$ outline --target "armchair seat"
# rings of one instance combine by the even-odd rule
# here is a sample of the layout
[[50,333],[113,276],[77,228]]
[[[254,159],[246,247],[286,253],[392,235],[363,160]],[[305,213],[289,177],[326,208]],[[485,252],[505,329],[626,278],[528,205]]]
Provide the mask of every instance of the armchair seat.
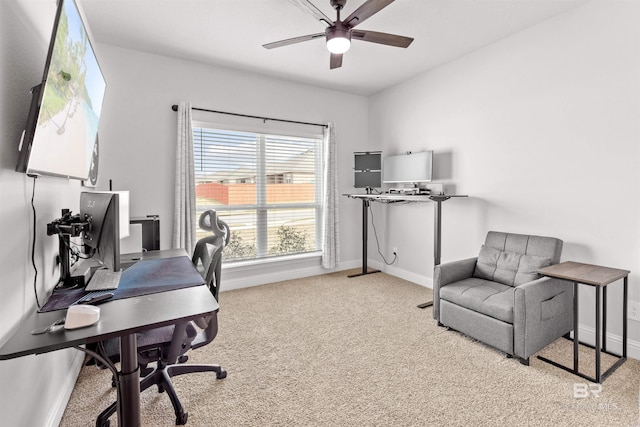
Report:
[[510,286],[499,283],[477,278],[465,279],[442,288],[440,295],[441,300],[445,300],[458,305],[505,322],[513,323],[514,299],[514,294],[515,288]]
[[436,266],[434,273],[434,295],[433,316],[440,325],[449,327],[485,343],[520,359],[522,363],[528,364],[529,357],[558,338],[569,333],[573,326],[573,290],[570,282],[539,276],[538,271],[542,267],[559,263],[563,242],[557,238],[489,231],[478,256]]

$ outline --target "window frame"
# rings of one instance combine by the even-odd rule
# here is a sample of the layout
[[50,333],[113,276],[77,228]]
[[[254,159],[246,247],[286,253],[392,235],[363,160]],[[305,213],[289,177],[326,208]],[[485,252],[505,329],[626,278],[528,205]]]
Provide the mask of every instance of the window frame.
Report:
[[[213,131],[226,131],[247,133],[256,135],[256,204],[226,205],[215,206],[219,213],[239,211],[254,211],[256,231],[255,238],[255,256],[249,258],[229,259],[224,259],[223,262],[231,264],[241,263],[245,264],[270,262],[274,260],[295,257],[306,257],[322,252],[324,176],[324,135],[322,129],[318,132],[309,132],[308,128],[303,131],[299,129],[294,130],[269,126],[260,127],[248,125],[226,124],[202,120],[194,120],[192,124],[194,139],[194,160],[196,153],[196,140],[195,133],[200,129],[209,129]],[[267,203],[267,193],[266,186],[268,182],[266,154],[266,142],[269,137],[274,137],[282,139],[290,138],[313,139],[315,148],[314,163],[315,178],[314,183],[314,202],[272,203]],[[269,254],[268,219],[269,212],[284,209],[312,209],[314,213],[314,248],[302,252],[282,254]],[[282,183],[291,183],[292,177],[282,173]],[[196,200],[196,218],[199,210]],[[199,182],[196,176],[196,187]]]

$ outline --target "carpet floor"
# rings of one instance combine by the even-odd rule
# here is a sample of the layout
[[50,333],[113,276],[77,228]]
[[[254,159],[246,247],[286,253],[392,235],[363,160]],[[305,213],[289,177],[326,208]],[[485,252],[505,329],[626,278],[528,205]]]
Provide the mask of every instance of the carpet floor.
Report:
[[[188,426],[555,426],[640,426],[640,361],[629,359],[601,387],[532,357],[528,367],[494,349],[454,331],[438,326],[432,316],[432,308],[418,309],[416,305],[431,299],[431,290],[382,273],[347,279],[347,271],[220,293],[219,334],[211,344],[189,353],[189,363],[218,363],[228,371],[228,377],[218,381],[213,373],[199,373],[174,378],[174,385],[189,415]],[[108,370],[84,366],[59,426],[94,426],[97,414],[115,399]],[[141,395],[142,426],[174,426],[176,421],[168,397],[151,387]],[[538,353],[569,366],[572,362],[572,342],[561,338]],[[581,370],[593,376],[594,357],[592,349],[581,347]],[[614,358],[604,355],[603,370],[614,362]],[[118,425],[114,415],[110,426]]]

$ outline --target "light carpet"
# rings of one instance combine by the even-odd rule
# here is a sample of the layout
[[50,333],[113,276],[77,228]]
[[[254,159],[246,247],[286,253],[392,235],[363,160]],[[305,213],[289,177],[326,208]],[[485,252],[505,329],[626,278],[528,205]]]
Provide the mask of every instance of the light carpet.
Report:
[[[511,426],[639,426],[640,361],[629,359],[600,387],[532,357],[530,366],[526,366],[498,351],[456,332],[437,326],[430,308],[422,310],[415,305],[431,299],[431,290],[382,273],[347,279],[347,271],[324,275],[220,293],[219,332],[212,344],[189,353],[189,363],[220,363],[228,372],[227,379],[217,380],[214,373],[199,373],[174,378],[174,384],[189,415],[188,426]],[[60,426],[94,426],[96,415],[115,398],[109,371],[89,366],[83,368]],[[168,397],[152,387],[141,395],[142,426],[174,426],[176,421]],[[569,364],[572,359],[572,344],[569,340],[560,339],[540,352],[550,359]],[[593,350],[581,348],[581,368],[593,376]],[[613,364],[613,358],[603,357],[603,369]],[[114,414],[110,425],[118,425]]]

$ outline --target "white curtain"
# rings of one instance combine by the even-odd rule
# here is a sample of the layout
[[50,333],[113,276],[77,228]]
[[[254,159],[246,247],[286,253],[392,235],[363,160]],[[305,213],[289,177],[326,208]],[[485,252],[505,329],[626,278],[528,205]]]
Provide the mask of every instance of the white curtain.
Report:
[[196,211],[195,204],[195,187],[192,126],[192,112],[191,103],[180,102],[178,109],[178,118],[177,135],[174,197],[174,217],[173,248],[184,248],[188,254],[192,254],[195,244],[196,235],[195,220]]
[[330,122],[324,130],[324,169],[323,173],[324,183],[323,216],[323,231],[322,235],[323,241],[322,268],[331,269],[337,267],[339,258],[339,231],[338,200],[339,196],[338,189],[337,166],[337,159],[334,124]]

